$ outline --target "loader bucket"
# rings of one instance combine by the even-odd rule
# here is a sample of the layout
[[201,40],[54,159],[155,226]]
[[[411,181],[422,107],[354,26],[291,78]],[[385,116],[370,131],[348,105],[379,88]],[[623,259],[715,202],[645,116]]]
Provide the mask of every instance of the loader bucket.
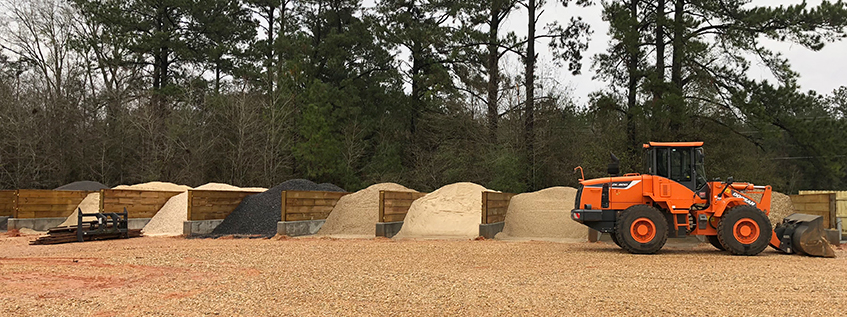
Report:
[[782,223],[776,226],[774,230],[776,238],[779,238],[779,245],[770,244],[775,248],[787,253],[795,253],[803,255],[822,257],[835,257],[834,249],[826,239],[823,224],[823,217],[812,215],[795,213],[784,218]]

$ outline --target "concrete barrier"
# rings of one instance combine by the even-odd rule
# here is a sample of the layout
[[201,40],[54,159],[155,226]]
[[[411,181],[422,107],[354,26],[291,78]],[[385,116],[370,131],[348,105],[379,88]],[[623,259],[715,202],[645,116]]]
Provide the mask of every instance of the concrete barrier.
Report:
[[10,217],[6,216],[2,217],[0,217],[0,231],[6,231],[8,227],[7,226],[7,222]]
[[320,219],[318,220],[287,221],[278,222],[278,234],[287,236],[292,237],[298,236],[313,235],[317,233],[326,221],[325,219]]
[[7,224],[7,230],[28,228],[33,230],[40,231],[47,231],[48,229],[56,227],[62,223],[68,218],[64,217],[51,217],[49,218],[9,218]]
[[[51,228],[57,227],[64,222],[68,218],[54,217],[52,218],[8,218],[7,229],[3,230],[14,229],[18,229],[27,228],[38,231],[46,231]],[[127,220],[128,229],[142,229],[152,218],[131,218]],[[0,222],[6,223],[1,218],[0,217]],[[0,224],[0,228],[2,228],[2,224]]]
[[214,219],[210,220],[199,220],[183,221],[183,235],[188,236],[200,235],[212,233],[213,230],[225,220],[223,219]]
[[141,229],[149,223],[152,218],[131,218],[127,220],[128,229]]
[[397,221],[393,222],[382,222],[376,223],[376,237],[383,237],[390,238],[394,236],[399,232],[403,225],[403,221]]
[[479,235],[487,239],[493,239],[497,233],[502,232],[505,222],[501,221],[502,222],[497,222],[489,224],[479,224]]

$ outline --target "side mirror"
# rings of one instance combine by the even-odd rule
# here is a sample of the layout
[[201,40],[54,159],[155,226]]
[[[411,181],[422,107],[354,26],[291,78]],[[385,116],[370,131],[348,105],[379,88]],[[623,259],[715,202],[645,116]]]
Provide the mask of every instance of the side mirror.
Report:
[[697,148],[696,153],[697,162],[701,164],[704,163],[705,156],[702,149],[698,149]]
[[617,176],[620,172],[620,162],[618,158],[612,153],[610,153],[611,158],[612,162],[608,165],[607,171],[610,176]]

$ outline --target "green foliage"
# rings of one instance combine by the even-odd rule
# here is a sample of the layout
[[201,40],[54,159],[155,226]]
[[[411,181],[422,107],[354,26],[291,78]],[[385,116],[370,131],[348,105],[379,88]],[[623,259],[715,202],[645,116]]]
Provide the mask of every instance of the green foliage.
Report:
[[[561,81],[535,75],[535,65],[520,75],[501,70],[500,57],[515,53],[529,64],[528,41],[502,29],[510,13],[533,2],[512,1],[381,0],[372,8],[363,8],[362,0],[162,0],[73,0],[73,10],[60,10],[35,2],[2,26],[17,46],[58,48],[44,57],[14,49],[0,54],[0,184],[4,188],[48,188],[79,179],[95,179],[111,185],[157,180],[199,185],[212,180],[246,186],[271,186],[298,176],[357,190],[377,182],[397,182],[425,192],[449,183],[471,181],[495,190],[521,192],[553,186],[577,186],[576,166],[583,166],[587,178],[605,177],[610,152],[620,157],[623,172],[643,172],[641,143],[653,141],[705,140],[707,176],[771,184],[778,190],[847,189],[847,87],[825,95],[799,90],[796,73],[784,57],[761,44],[764,38],[793,42],[815,50],[844,37],[847,15],[843,2],[771,7],[755,7],[748,1],[602,1],[611,40],[606,51],[594,58],[592,66],[610,85],[591,95],[587,104],[575,104]],[[549,39],[555,62],[578,74],[590,31],[579,18],[549,24],[539,38]],[[752,80],[747,74],[754,62],[768,66],[776,81]],[[14,33],[16,25],[33,25],[38,34]],[[588,5],[588,1],[557,1],[564,5]],[[537,1],[538,15],[545,1]]]

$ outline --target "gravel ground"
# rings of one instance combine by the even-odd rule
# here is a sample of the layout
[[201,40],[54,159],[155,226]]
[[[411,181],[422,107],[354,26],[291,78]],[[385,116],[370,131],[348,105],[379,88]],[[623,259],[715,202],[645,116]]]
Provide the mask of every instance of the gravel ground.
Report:
[[34,236],[12,237],[0,233],[0,316],[206,316],[210,315],[239,316],[386,315],[477,316],[481,315],[648,316],[658,315],[715,316],[835,316],[847,314],[847,251],[840,249],[836,260],[778,254],[770,249],[755,257],[730,256],[703,245],[693,248],[667,248],[657,255],[630,255],[607,243],[582,243],[475,241],[394,240],[386,239],[353,240],[317,239],[219,239],[141,238],[41,246],[26,245]]

